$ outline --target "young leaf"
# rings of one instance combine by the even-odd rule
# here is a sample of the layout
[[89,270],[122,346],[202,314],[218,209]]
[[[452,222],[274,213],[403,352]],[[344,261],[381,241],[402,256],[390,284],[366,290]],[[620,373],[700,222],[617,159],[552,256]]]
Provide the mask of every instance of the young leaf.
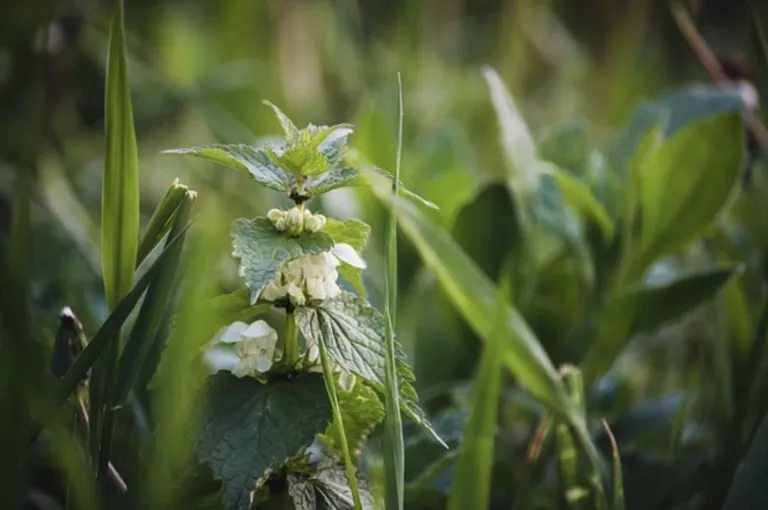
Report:
[[250,508],[251,494],[263,482],[270,471],[277,469],[288,459],[302,453],[302,449],[309,445],[317,433],[324,431],[331,419],[331,410],[320,374],[301,375],[291,380],[270,381],[267,385],[250,378],[237,378],[227,372],[220,372],[210,378],[209,404],[204,415],[202,433],[196,449],[199,460],[209,466],[216,477],[222,481],[222,494],[225,507],[229,510],[246,510]]
[[460,510],[470,508],[488,508],[490,502],[492,469],[494,458],[494,443],[498,414],[499,398],[501,391],[501,360],[500,353],[507,336],[507,311],[510,292],[509,277],[506,277],[499,288],[493,331],[484,347],[473,389],[474,393],[469,418],[454,474],[448,506],[448,510]]
[[256,182],[268,188],[278,191],[289,193],[296,182],[295,177],[278,166],[271,160],[266,152],[244,144],[233,144],[227,145],[215,144],[207,146],[167,150],[163,153],[189,155],[213,161],[236,169],[248,171]]
[[[350,392],[342,391],[337,392],[340,405],[342,411],[345,434],[349,449],[354,456],[359,456],[362,445],[372,431],[384,418],[384,407],[377,393],[371,388],[364,384],[355,384]],[[337,428],[332,424],[322,438],[330,449],[341,455],[340,439]]]
[[[344,369],[361,377],[367,381],[379,392],[383,392],[386,384],[384,341],[383,333],[386,327],[385,318],[361,297],[343,291],[339,296],[326,300],[314,307],[301,307],[296,310],[296,322],[305,338],[317,341],[323,336],[330,357]],[[431,433],[437,441],[442,442],[432,428],[418,405],[416,393],[411,384],[413,376],[404,359],[404,355],[398,347],[398,381],[403,412]]]
[[707,118],[685,128],[656,146],[655,150],[645,159],[645,165],[640,172],[641,235],[639,246],[627,270],[626,282],[636,281],[652,263],[660,257],[681,248],[699,236],[710,226],[727,202],[742,170],[744,151],[744,129],[742,116],[737,113],[726,113]]
[[105,117],[106,121],[106,140],[105,165],[102,194],[102,267],[106,297],[110,310],[114,310],[121,299],[131,290],[137,258],[139,225],[139,180],[137,147],[134,128],[123,29],[123,1],[117,1],[112,14],[107,64]]
[[234,222],[232,232],[234,250],[233,254],[241,259],[240,275],[244,277],[251,291],[251,299],[255,299],[261,290],[275,275],[278,268],[282,263],[302,256],[329,251],[333,246],[334,242],[330,235],[323,232],[305,232],[297,237],[289,236],[282,232],[278,231],[269,219],[261,217],[253,219],[239,219]]
[[165,235],[171,228],[177,210],[188,190],[187,186],[181,185],[177,178],[171,185],[166,194],[155,210],[139,242],[136,265],[138,267],[155,247],[157,246]]
[[265,100],[262,102],[271,108],[274,112],[280,123],[285,135],[286,141],[289,144],[294,144],[299,142],[300,138],[299,130],[294,124],[289,117],[282,112],[276,105],[269,101]]
[[612,239],[615,231],[613,221],[609,216],[603,205],[595,198],[589,188],[582,182],[568,173],[558,168],[554,172],[554,177],[558,184],[563,197],[566,201],[573,209],[584,217],[590,219],[595,222],[601,230],[604,238],[608,240]]

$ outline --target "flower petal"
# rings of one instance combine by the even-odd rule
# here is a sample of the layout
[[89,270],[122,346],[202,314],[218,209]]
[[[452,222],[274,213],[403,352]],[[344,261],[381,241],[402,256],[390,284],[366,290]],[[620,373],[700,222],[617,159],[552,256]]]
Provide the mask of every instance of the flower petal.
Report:
[[218,336],[218,341],[224,343],[236,343],[242,341],[242,334],[249,326],[245,322],[237,321],[225,327]]
[[341,261],[353,267],[361,269],[366,268],[366,263],[358,254],[351,245],[344,243],[338,243],[331,249],[331,253]]
[[258,320],[254,322],[243,331],[241,333],[243,337],[248,338],[255,338],[268,337],[273,335],[277,336],[277,332],[272,328],[263,320]]

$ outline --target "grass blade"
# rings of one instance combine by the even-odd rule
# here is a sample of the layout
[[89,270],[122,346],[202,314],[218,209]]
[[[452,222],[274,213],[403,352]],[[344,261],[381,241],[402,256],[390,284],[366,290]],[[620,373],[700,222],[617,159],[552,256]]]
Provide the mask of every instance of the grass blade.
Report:
[[602,423],[610,441],[613,461],[613,510],[624,510],[625,506],[622,467],[618,447],[615,439],[606,420],[602,418]]
[[[404,506],[404,450],[402,420],[400,412],[398,383],[396,371],[395,344],[395,322],[397,299],[397,219],[394,211],[390,210],[389,214],[385,256],[386,273],[385,286],[386,301],[385,306],[385,315],[387,319],[386,344],[386,377],[384,451],[385,491],[385,508],[399,510]],[[398,140],[395,175],[392,184],[391,192],[394,197],[399,196],[400,170],[402,152],[403,112],[402,81],[398,72],[399,108]]]
[[124,404],[129,392],[142,368],[173,298],[178,267],[184,245],[185,228],[189,220],[190,210],[196,196],[195,192],[186,190],[174,219],[170,235],[166,243],[166,251],[171,251],[147,289],[147,293],[120,358],[117,383],[118,387],[112,407]]
[[156,208],[143,233],[139,242],[137,254],[136,267],[139,267],[149,254],[160,242],[165,235],[171,228],[174,222],[174,218],[179,207],[187,194],[188,188],[180,184],[178,179],[175,179],[171,185],[163,198]]
[[[114,4],[111,20],[106,77],[105,109],[106,137],[105,165],[102,192],[101,244],[102,254],[102,269],[106,299],[110,311],[114,311],[122,298],[129,293],[133,284],[138,249],[139,213],[138,158],[130,95],[130,88],[125,51],[123,14],[123,0],[117,0]],[[119,346],[117,342],[111,342],[105,357],[97,363],[93,375],[90,392],[92,409],[91,432],[91,454],[98,467],[97,477],[104,479],[108,464],[112,427],[112,413],[107,411],[106,403],[112,400],[115,387]]]
[[484,348],[475,382],[473,403],[462,443],[452,484],[448,506],[448,510],[459,510],[473,508],[489,508],[492,470],[494,457],[494,439],[497,422],[499,399],[501,388],[501,359],[499,352],[507,334],[508,324],[506,320],[510,290],[510,277],[506,274],[498,290],[497,307],[492,334],[489,338]]

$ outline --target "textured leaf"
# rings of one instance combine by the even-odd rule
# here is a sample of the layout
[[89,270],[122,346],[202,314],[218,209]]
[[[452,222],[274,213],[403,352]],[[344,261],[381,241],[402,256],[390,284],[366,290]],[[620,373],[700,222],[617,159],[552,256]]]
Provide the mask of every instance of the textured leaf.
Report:
[[233,223],[233,254],[241,259],[240,271],[251,291],[252,300],[256,297],[259,291],[273,278],[279,266],[284,262],[306,255],[325,252],[331,249],[334,243],[330,235],[322,232],[305,232],[297,237],[290,236],[277,230],[269,219],[261,217],[253,219],[240,218]]
[[[325,340],[329,354],[343,369],[356,374],[371,383],[379,392],[383,392],[385,384],[385,357],[384,346],[385,318],[361,297],[343,291],[339,296],[324,301],[315,307],[299,307],[296,312],[296,322],[305,338],[317,340],[322,336]],[[418,404],[415,390],[411,384],[413,376],[405,361],[405,354],[400,349],[398,363],[399,386],[403,411],[412,419],[431,433],[438,441],[442,442],[432,428]]]
[[210,389],[209,403],[204,416],[201,436],[196,449],[199,460],[208,465],[222,484],[223,501],[228,510],[247,510],[250,506],[252,493],[271,471],[280,468],[286,460],[297,455],[312,442],[316,434],[322,432],[331,420],[331,408],[326,396],[322,377],[318,374],[305,374],[290,380],[275,380],[262,384],[251,378],[237,378],[226,372],[220,372],[209,379]]
[[[354,506],[351,492],[343,465],[339,463],[333,458],[327,457],[318,464],[317,471],[313,476],[302,473],[289,473],[287,477],[288,487],[288,492],[297,510],[313,510],[317,508],[332,510],[353,510]],[[374,509],[374,501],[367,481],[358,473],[356,477],[361,498],[362,510]]]
[[347,145],[347,140],[353,131],[351,127],[337,126],[320,145],[317,151],[324,156],[332,166],[339,164],[343,161]]
[[[337,391],[340,406],[342,411],[345,433],[350,452],[355,456],[359,456],[362,445],[372,431],[384,418],[384,407],[377,393],[365,384],[359,383],[354,385],[350,392],[342,391]],[[324,436],[325,441],[329,448],[341,456],[340,440],[336,426],[332,424]]]
[[282,148],[277,152],[267,145],[265,151],[270,160],[278,167],[297,176],[309,176],[321,174],[330,169],[330,162],[312,146],[301,144],[300,145],[290,146]]
[[294,473],[287,474],[288,493],[294,505],[295,510],[315,510],[317,506],[315,488],[311,481]]
[[673,252],[702,234],[705,229],[710,226],[726,203],[742,169],[744,148],[744,134],[743,119],[737,113],[727,113],[704,119],[682,130],[656,146],[654,151],[646,158],[640,172],[640,202],[642,215],[640,244],[628,271],[629,281],[639,278],[649,265],[663,255]]
[[342,168],[332,169],[322,174],[315,176],[309,178],[305,190],[308,196],[318,196],[338,188],[354,186],[358,178],[358,172],[353,168],[347,166]]
[[214,161],[227,166],[249,172],[256,181],[266,187],[274,190],[288,193],[296,183],[295,178],[290,174],[276,165],[271,160],[266,152],[244,144],[233,144],[227,145],[215,144],[207,146],[168,150],[163,152],[169,154],[183,154]]

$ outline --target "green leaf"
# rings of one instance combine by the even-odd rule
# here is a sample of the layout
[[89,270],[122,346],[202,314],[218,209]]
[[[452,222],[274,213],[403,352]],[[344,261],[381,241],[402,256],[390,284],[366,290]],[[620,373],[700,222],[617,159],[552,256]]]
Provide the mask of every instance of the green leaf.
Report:
[[714,296],[739,271],[738,267],[729,266],[693,273],[661,285],[648,285],[622,292],[609,300],[594,343],[583,362],[585,378],[591,380],[609,368],[622,349],[626,340],[635,334],[651,331],[682,316]]
[[349,125],[340,125],[334,127],[333,131],[329,133],[327,137],[317,148],[318,152],[325,157],[332,166],[338,165],[343,162],[347,147],[347,140],[353,131]]
[[549,129],[539,139],[538,148],[541,159],[552,163],[572,174],[580,176],[584,176],[589,166],[589,160],[592,154],[589,142],[587,122],[582,118],[577,118]]
[[[299,307],[296,311],[296,321],[304,337],[316,341],[324,337],[330,357],[344,369],[361,377],[370,383],[378,391],[383,393],[385,386],[384,332],[386,327],[385,318],[364,299],[348,292],[343,292],[336,297],[326,300],[314,307]],[[411,383],[413,376],[404,359],[404,355],[400,349],[398,355],[398,364],[399,386],[403,411],[418,424],[431,433],[436,440],[441,441],[427,420],[423,411],[419,408],[415,391]]]
[[563,197],[568,204],[578,213],[582,216],[593,221],[601,229],[603,236],[606,240],[612,239],[615,232],[615,228],[613,222],[604,207],[593,195],[589,188],[579,180],[561,169],[557,168],[553,175],[558,184]]
[[510,290],[508,275],[499,287],[493,332],[484,347],[477,374],[474,384],[472,404],[453,479],[448,506],[448,510],[458,510],[470,508],[488,508],[490,502],[491,480],[494,457],[494,442],[498,416],[499,399],[501,390],[501,349],[508,335],[507,309]]
[[188,187],[179,183],[177,178],[171,185],[166,194],[156,208],[146,227],[140,239],[139,244],[136,265],[138,267],[158,244],[170,229],[179,206],[187,193]]
[[[362,445],[372,431],[384,418],[384,407],[377,393],[366,384],[359,383],[354,385],[351,391],[337,391],[339,402],[342,412],[346,438],[349,449],[355,456],[359,457]],[[334,451],[341,455],[340,440],[336,425],[331,425],[323,438],[328,446]]]
[[240,275],[244,277],[251,291],[252,301],[267,283],[274,278],[275,274],[282,263],[302,256],[329,251],[333,246],[334,242],[330,235],[323,232],[310,232],[306,231],[297,237],[290,236],[277,230],[268,218],[259,217],[252,219],[240,218],[234,222],[232,232],[234,249],[233,254],[241,259]]
[[723,510],[757,510],[768,507],[768,491],[766,491],[765,473],[768,468],[768,415],[762,421],[746,454],[742,460],[736,472],[731,486],[723,506]]
[[[316,473],[312,475],[301,473],[291,473],[287,474],[288,492],[297,510],[314,510],[318,508],[323,508],[329,510],[348,510],[354,508],[352,496],[343,466],[334,459],[329,457],[322,460],[317,467]],[[358,472],[356,479],[360,492],[362,508],[367,510],[374,508],[374,501],[366,480]]]
[[660,257],[681,248],[699,236],[710,226],[727,202],[742,170],[744,138],[743,120],[738,113],[726,113],[707,118],[681,130],[670,138],[660,143],[646,159],[640,173],[641,235],[639,248],[628,271],[630,280],[641,276],[647,267]]
[[161,269],[166,259],[173,255],[172,245],[181,240],[180,236],[176,236],[171,242],[122,300],[93,337],[86,348],[69,369],[62,379],[59,395],[61,402],[75,390],[79,383],[103,351],[112,343],[117,341],[120,329],[134,308],[149,284]]
[[[177,270],[181,259],[190,211],[196,197],[194,191],[185,191],[185,195],[179,207],[169,236],[166,242],[166,250],[172,250],[148,288],[139,312],[120,356],[117,381],[118,387],[112,406],[123,405],[152,348],[153,343],[162,339],[156,338],[161,324],[171,307],[176,288]],[[170,247],[172,241],[174,246]]]
[[289,117],[282,112],[276,105],[269,101],[265,100],[262,103],[273,109],[274,112],[280,123],[285,135],[286,141],[289,144],[294,144],[300,142],[300,136],[298,128],[294,124]]
[[266,152],[244,144],[233,144],[227,145],[217,144],[207,146],[167,150],[163,153],[189,155],[213,161],[236,169],[248,171],[255,181],[270,189],[288,193],[296,183],[295,178],[290,174],[278,166],[271,160]]
[[[334,243],[345,243],[350,245],[362,256],[370,234],[371,228],[365,222],[355,219],[350,219],[343,222],[336,220],[328,219],[323,232],[333,237]],[[350,283],[357,293],[365,298],[366,294],[362,276],[363,270],[344,263],[340,267],[340,274]]]
[[251,493],[261,485],[270,472],[281,467],[285,461],[300,454],[313,440],[316,434],[322,432],[331,420],[331,409],[325,393],[322,377],[318,374],[300,375],[291,380],[274,380],[264,385],[252,378],[237,378],[226,372],[220,372],[209,379],[209,402],[202,423],[202,433],[196,449],[199,460],[209,466],[216,477],[222,481],[223,502],[228,510],[247,510],[250,506]]
[[133,284],[138,248],[139,220],[139,176],[137,147],[134,127],[124,39],[122,2],[116,2],[112,16],[106,73],[105,136],[106,140],[105,165],[102,193],[102,219],[101,232],[102,268],[106,298],[110,310],[114,310],[118,303],[130,290]]
[[327,171],[330,167],[330,162],[312,146],[304,145],[282,147],[279,153],[274,151],[271,147],[266,146],[265,151],[270,160],[278,167],[296,176],[309,176],[321,174]]

